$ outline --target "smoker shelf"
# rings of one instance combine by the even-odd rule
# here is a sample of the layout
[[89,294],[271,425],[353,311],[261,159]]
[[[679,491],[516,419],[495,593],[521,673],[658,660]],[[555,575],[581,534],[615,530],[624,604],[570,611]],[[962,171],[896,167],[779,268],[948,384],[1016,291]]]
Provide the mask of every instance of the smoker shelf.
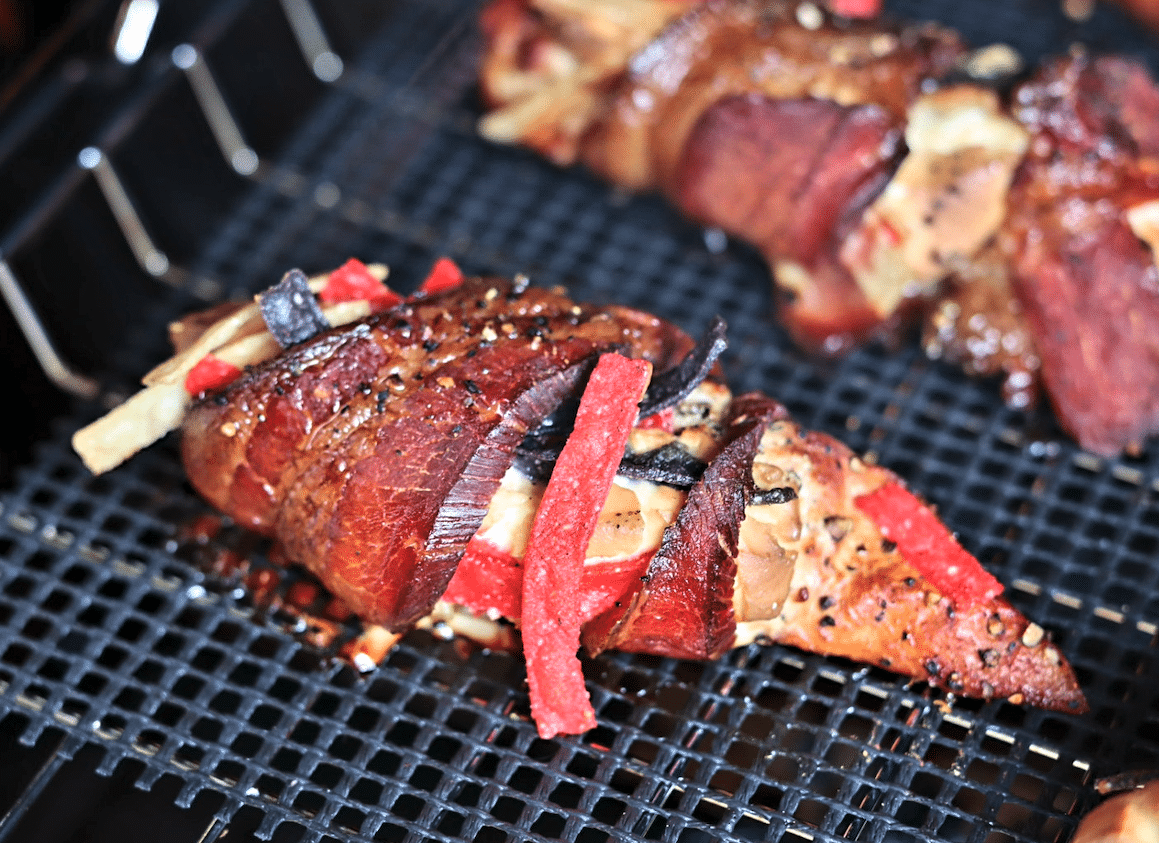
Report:
[[[865,348],[823,365],[798,353],[774,321],[766,269],[744,245],[711,250],[702,232],[654,197],[626,197],[578,169],[560,170],[521,150],[492,147],[475,136],[476,3],[463,0],[393,2],[226,0],[161,18],[144,59],[128,68],[96,50],[51,64],[0,124],[0,178],[22,202],[0,213],[0,265],[22,284],[56,351],[101,393],[30,407],[30,445],[0,495],[0,731],[13,759],[0,792],[0,839],[18,839],[34,825],[37,797],[81,769],[150,797],[168,821],[209,829],[209,839],[522,840],[864,840],[872,843],[1066,841],[1096,799],[1094,780],[1127,769],[1159,768],[1159,447],[1115,460],[1093,459],[1063,437],[1048,412],[1004,408],[996,390],[908,349]],[[643,306],[698,334],[713,313],[728,320],[731,344],[723,362],[733,388],[775,394],[803,424],[831,433],[901,473],[1008,587],[1013,604],[1047,628],[1076,668],[1093,712],[1077,718],[993,702],[953,700],[880,670],[777,646],[742,648],[711,664],[611,653],[584,664],[599,726],[584,736],[540,740],[530,720],[521,659],[420,630],[407,636],[378,669],[364,676],[318,649],[287,614],[252,598],[222,560],[268,564],[265,547],[229,526],[209,535],[192,528],[212,515],[185,482],[172,436],[98,479],[71,452],[68,438],[165,356],[164,325],[191,307],[269,286],[290,266],[321,272],[353,255],[389,264],[396,289],[413,289],[436,258],[448,254],[469,272],[530,275],[536,284],[566,284],[575,299]],[[1033,60],[1078,38],[1097,47],[1133,51],[1159,67],[1155,44],[1109,7],[1079,25],[1039,0],[928,3],[900,0],[890,8],[900,16],[933,16],[960,28],[973,43],[1007,40]],[[102,178],[107,163],[146,236],[137,240]],[[302,41],[287,12],[309,7],[328,42]],[[203,94],[206,69],[227,109],[215,112]],[[86,802],[107,819],[114,803]],[[20,162],[46,148],[32,171]]]

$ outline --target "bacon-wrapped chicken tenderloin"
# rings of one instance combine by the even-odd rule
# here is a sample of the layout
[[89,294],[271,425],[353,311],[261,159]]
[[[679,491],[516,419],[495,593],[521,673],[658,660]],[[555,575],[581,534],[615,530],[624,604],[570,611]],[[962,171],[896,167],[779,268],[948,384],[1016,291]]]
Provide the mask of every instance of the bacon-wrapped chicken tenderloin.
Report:
[[[581,644],[593,653],[615,648],[688,658],[711,658],[752,641],[773,641],[875,664],[958,694],[1012,700],[1075,713],[1087,707],[1073,673],[1055,643],[1001,597],[1001,587],[889,470],[865,463],[829,436],[803,431],[774,399],[754,393],[734,397],[714,376],[725,327],[718,321],[698,344],[661,319],[631,309],[576,304],[561,293],[496,279],[474,278],[394,304],[341,327],[321,331],[317,312],[307,318],[309,336],[273,331],[287,348],[202,387],[182,426],[182,454],[191,482],[206,499],[240,523],[275,539],[287,558],[305,565],[361,618],[399,633],[452,605],[481,617],[506,618],[521,628],[536,721],[544,734],[581,731],[594,724],[575,655]],[[101,435],[101,422],[76,437],[83,455]],[[312,296],[299,272],[298,281],[294,308]],[[280,307],[262,307],[280,321]]]

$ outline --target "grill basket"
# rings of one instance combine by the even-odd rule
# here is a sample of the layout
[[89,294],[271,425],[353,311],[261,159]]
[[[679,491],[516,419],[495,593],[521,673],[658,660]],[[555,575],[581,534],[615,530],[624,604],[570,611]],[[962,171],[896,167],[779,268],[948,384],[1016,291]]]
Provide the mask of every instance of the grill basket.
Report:
[[[975,382],[917,352],[869,347],[828,365],[800,356],[773,321],[767,272],[751,250],[706,236],[656,198],[623,196],[578,169],[560,170],[520,150],[493,147],[475,136],[476,4],[462,0],[254,0],[162,5],[142,57],[118,59],[108,45],[129,12],[148,17],[149,2],[85,4],[27,77],[0,99],[0,182],[9,201],[0,208],[0,285],[17,315],[4,317],[5,355],[21,394],[0,504],[0,840],[39,839],[65,809],[108,820],[124,804],[102,798],[114,784],[168,810],[166,822],[206,831],[205,838],[524,841],[720,840],[1002,843],[1069,840],[1080,816],[1097,803],[1096,779],[1127,770],[1159,770],[1159,444],[1134,457],[1096,460],[1062,437],[1048,412],[1004,408],[994,384]],[[955,700],[877,669],[775,646],[742,648],[713,664],[610,653],[584,665],[600,725],[585,736],[540,740],[531,724],[520,657],[480,649],[432,630],[410,633],[379,667],[364,676],[317,643],[318,629],[284,603],[314,590],[300,573],[281,575],[271,600],[241,586],[269,565],[265,547],[235,529],[201,530],[210,514],[185,482],[171,437],[109,474],[93,479],[70,450],[69,439],[167,354],[163,326],[189,309],[266,287],[291,266],[321,272],[353,255],[389,264],[396,288],[412,289],[437,257],[448,254],[469,272],[530,275],[537,284],[566,284],[575,298],[649,308],[697,334],[717,312],[731,327],[725,366],[735,390],[760,389],[780,398],[803,424],[831,433],[894,469],[933,502],[964,543],[1006,583],[1013,604],[1047,628],[1076,668],[1093,712],[1077,718],[997,703]],[[1157,61],[1154,43],[1110,7],[1077,24],[1045,0],[972,0],[967,4],[898,0],[890,10],[902,17],[933,16],[960,29],[973,45],[1005,40],[1033,61],[1076,40]]]

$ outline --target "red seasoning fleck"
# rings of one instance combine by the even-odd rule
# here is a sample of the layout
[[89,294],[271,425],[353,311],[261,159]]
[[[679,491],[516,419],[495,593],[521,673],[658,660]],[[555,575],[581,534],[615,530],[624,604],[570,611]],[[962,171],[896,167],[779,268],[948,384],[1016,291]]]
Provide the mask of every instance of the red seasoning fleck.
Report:
[[351,258],[339,268],[331,272],[326,284],[319,294],[319,299],[326,303],[335,303],[365,300],[369,302],[373,310],[384,310],[401,303],[402,297],[392,291],[379,279],[373,275],[365,264],[358,260]]
[[834,13],[851,18],[871,18],[881,14],[881,0],[830,0],[829,6]]
[[417,294],[423,294],[430,295],[456,287],[463,281],[464,277],[462,270],[451,259],[444,257],[436,261],[429,274],[417,290]]
[[219,389],[233,382],[242,374],[242,369],[210,353],[204,357],[188,372],[184,384],[185,389],[191,396],[197,396],[205,392]]
[[658,412],[642,418],[636,426],[639,429],[659,429],[673,434],[675,428],[675,410],[671,406]]

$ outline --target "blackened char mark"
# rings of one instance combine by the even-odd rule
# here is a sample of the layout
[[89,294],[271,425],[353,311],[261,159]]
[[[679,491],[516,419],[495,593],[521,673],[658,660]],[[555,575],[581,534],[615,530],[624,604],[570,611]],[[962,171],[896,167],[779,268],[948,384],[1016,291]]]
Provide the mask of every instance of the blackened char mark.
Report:
[[310,289],[306,275],[299,269],[293,269],[286,273],[280,282],[262,293],[259,300],[261,313],[266,326],[283,348],[303,342],[331,327]]
[[702,478],[707,467],[706,463],[693,455],[678,442],[672,442],[650,451],[627,454],[621,461],[618,472],[620,476],[671,486],[682,489],[689,489]]
[[[717,315],[693,348],[675,365],[655,376],[650,383],[639,410],[640,417],[645,417],[677,404],[691,393],[709,375],[726,346],[726,323]],[[525,438],[516,451],[515,466],[528,478],[537,482],[547,482],[556,461],[572,430],[579,401],[577,394],[566,398],[556,410]],[[700,478],[705,465],[682,449],[677,453],[669,449],[661,449],[662,453],[653,452],[625,457],[619,473],[631,477],[687,488]]]

